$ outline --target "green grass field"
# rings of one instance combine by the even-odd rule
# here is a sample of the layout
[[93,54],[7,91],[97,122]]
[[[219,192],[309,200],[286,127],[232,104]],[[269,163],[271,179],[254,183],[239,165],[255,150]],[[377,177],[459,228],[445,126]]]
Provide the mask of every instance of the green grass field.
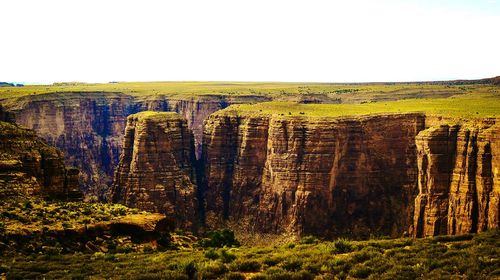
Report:
[[96,84],[74,83],[62,83],[51,85],[29,85],[22,87],[0,87],[0,99],[42,94],[57,92],[119,92],[135,96],[158,94],[174,95],[179,94],[183,95],[187,94],[202,95],[220,94],[229,95],[269,95],[273,96],[303,94],[317,94],[338,95],[354,93],[391,93],[395,94],[408,93],[437,92],[447,92],[456,94],[476,90],[481,90],[492,87],[489,85],[455,85],[421,84],[412,83],[404,84],[340,84],[318,83],[289,83],[267,82],[125,82],[121,83]]
[[453,118],[457,117],[462,118],[473,118],[496,117],[500,116],[500,92],[493,93],[473,93],[454,96],[446,98],[435,98],[409,99],[394,101],[383,101],[360,104],[301,104],[289,102],[266,102],[253,105],[249,104],[234,105],[216,113],[232,112],[237,113],[294,116],[315,117],[329,117],[354,116],[370,114],[385,113],[423,112],[430,114],[445,116]]
[[390,240],[376,239],[365,241],[351,241],[342,239],[329,242],[319,241],[312,237],[306,237],[299,241],[277,246],[266,246],[223,248],[196,248],[177,251],[169,250],[162,252],[151,251],[124,253],[113,252],[88,254],[82,253],[67,254],[23,255],[3,257],[0,261],[0,274],[9,279],[197,279],[325,279],[498,279],[500,275],[500,232],[494,231],[475,235],[453,236],[441,236],[423,239],[394,239]]

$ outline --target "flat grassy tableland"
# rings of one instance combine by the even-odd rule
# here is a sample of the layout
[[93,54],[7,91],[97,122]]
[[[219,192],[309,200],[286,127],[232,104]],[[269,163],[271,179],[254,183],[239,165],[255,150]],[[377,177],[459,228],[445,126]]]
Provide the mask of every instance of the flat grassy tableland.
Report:
[[330,242],[317,240],[313,237],[305,237],[300,241],[280,246],[263,246],[232,248],[197,248],[178,251],[118,253],[70,254],[20,255],[0,258],[0,272],[9,279],[55,279],[59,278],[72,279],[246,279],[392,279],[498,279],[500,275],[500,231],[492,231],[474,235],[450,236],[441,236],[423,239],[374,239],[366,241],[352,241],[341,239]]
[[408,93],[441,92],[450,92],[456,94],[473,91],[486,91],[496,88],[490,85],[448,85],[415,83],[359,84],[306,83],[250,82],[120,82],[118,83],[97,84],[75,83],[58,83],[51,85],[27,85],[23,87],[0,87],[0,99],[59,92],[108,92],[119,92],[134,96],[157,94],[176,95],[209,95],[213,94],[236,95],[263,95],[276,96],[302,94],[318,94],[337,95],[359,93],[391,93],[395,94]]
[[380,102],[375,102],[360,104],[301,104],[289,102],[271,102],[259,103],[254,105],[250,104],[233,105],[217,113],[229,112],[240,113],[240,112],[260,114],[275,115],[317,117],[329,117],[352,116],[381,113],[391,113],[422,112],[449,117],[470,118],[500,117],[500,93],[482,93],[480,94],[467,94],[443,98],[415,99],[409,99],[394,101]]

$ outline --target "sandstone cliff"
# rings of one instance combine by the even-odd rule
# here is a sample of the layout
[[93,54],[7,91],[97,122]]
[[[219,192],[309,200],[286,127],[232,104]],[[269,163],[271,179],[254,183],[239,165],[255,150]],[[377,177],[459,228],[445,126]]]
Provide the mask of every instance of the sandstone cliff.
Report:
[[8,99],[0,101],[10,110],[15,113],[17,123],[23,126],[34,130],[50,144],[64,151],[66,163],[76,167],[81,170],[82,180],[81,186],[87,197],[95,199],[106,199],[115,169],[118,164],[123,140],[123,133],[128,115],[142,111],[172,111],[177,112],[185,117],[189,128],[193,131],[197,153],[201,152],[201,141],[203,132],[202,123],[212,113],[233,104],[242,103],[250,103],[268,100],[267,97],[259,96],[195,95],[168,95],[154,94],[137,97],[121,93],[105,92],[64,92],[20,97],[15,99]]
[[160,212],[174,218],[179,226],[183,228],[192,228],[196,221],[196,209],[197,205],[195,181],[195,171],[192,165],[195,160],[193,135],[187,128],[187,123],[180,115],[173,113],[142,112],[129,116],[126,127],[122,153],[113,184],[113,201],[123,203],[128,206],[154,212]]
[[500,175],[498,171],[500,167],[500,143],[499,136],[500,128],[493,119],[477,123],[467,123],[451,125],[445,124],[431,127],[421,132],[416,138],[419,174],[418,179],[419,192],[415,202],[414,235],[418,237],[431,236],[443,234],[460,234],[484,231],[488,229],[499,228],[499,219]]
[[247,227],[260,232],[294,232],[300,234],[339,235],[352,235],[364,237],[374,234],[401,234],[413,220],[413,200],[416,193],[417,170],[414,138],[424,126],[424,116],[419,114],[389,115],[355,118],[313,118],[269,116],[245,116],[229,112],[211,116],[206,124],[203,159],[205,167],[206,184],[204,190],[208,225],[215,226],[224,220],[243,221]]
[[212,115],[206,122],[203,149],[204,180],[200,187],[203,193],[207,225],[211,227],[235,224],[244,229],[258,232],[312,234],[327,236],[346,236],[368,237],[371,233],[398,236],[407,232],[416,236],[477,232],[499,227],[499,212],[500,182],[498,171],[499,157],[498,126],[495,119],[479,121],[449,120],[418,114],[400,114],[376,115],[346,118],[314,118],[243,113],[227,110]]
[[79,198],[81,194],[79,190],[78,177],[79,173],[77,169],[65,169],[63,154],[58,150],[50,146],[42,139],[37,136],[34,131],[22,128],[11,122],[13,117],[4,111],[0,105],[0,197],[20,195],[38,195],[47,196],[55,198]]

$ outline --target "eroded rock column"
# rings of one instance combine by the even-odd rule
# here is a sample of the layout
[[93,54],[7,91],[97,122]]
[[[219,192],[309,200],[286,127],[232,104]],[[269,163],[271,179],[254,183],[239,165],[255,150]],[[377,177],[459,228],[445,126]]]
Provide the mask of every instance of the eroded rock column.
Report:
[[113,201],[122,203],[128,206],[150,211],[163,213],[174,219],[179,227],[188,229],[194,226],[196,219],[196,207],[197,203],[195,181],[195,172],[193,166],[195,160],[193,134],[188,130],[186,121],[180,115],[173,113],[142,112],[128,116],[123,146],[123,151],[120,157],[120,162],[117,168],[113,185]]

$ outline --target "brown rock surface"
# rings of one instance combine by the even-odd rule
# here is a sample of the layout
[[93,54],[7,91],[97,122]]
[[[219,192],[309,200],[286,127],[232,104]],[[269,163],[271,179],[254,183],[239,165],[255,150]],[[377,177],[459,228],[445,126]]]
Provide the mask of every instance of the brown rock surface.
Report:
[[[0,121],[0,197],[20,195],[40,195],[58,198],[78,198],[80,195],[78,183],[78,169],[65,169],[63,154],[55,148],[50,146],[42,139],[37,136],[34,131],[22,128],[13,123]],[[0,115],[9,115],[0,108]],[[9,118],[3,118],[3,120],[12,120]]]
[[310,234],[329,236],[347,235],[367,238],[370,234],[399,236],[408,231],[417,237],[444,234],[459,234],[482,231],[499,227],[500,178],[498,174],[500,159],[499,127],[495,119],[477,120],[454,120],[414,114],[375,115],[352,118],[313,118],[240,113],[233,111],[224,111],[212,115],[206,122],[203,147],[204,180],[202,185],[207,225],[213,228],[236,224],[241,228],[258,232]]
[[17,122],[21,125],[34,130],[50,144],[64,151],[67,164],[77,167],[81,171],[82,179],[82,188],[87,197],[91,199],[107,199],[109,187],[112,181],[115,169],[118,164],[123,141],[123,133],[128,115],[142,111],[171,111],[178,112],[186,118],[188,126],[193,131],[197,148],[197,154],[201,152],[201,140],[203,132],[203,120],[215,111],[237,103],[250,103],[269,99],[262,96],[253,96],[201,95],[197,96],[191,95],[168,96],[159,94],[154,94],[135,97],[121,93],[105,92],[64,92],[20,97],[15,99],[0,100],[9,110],[15,113]]
[[191,228],[196,220],[196,209],[197,205],[195,181],[195,173],[192,164],[195,160],[194,149],[194,143],[192,133],[188,130],[186,121],[179,115],[175,113],[140,112],[129,116],[126,127],[122,154],[117,169],[113,186],[113,201],[123,203],[128,206],[134,207],[152,212],[160,212],[174,218],[180,227]]
[[293,232],[302,234],[367,236],[371,233],[396,235],[404,231],[412,223],[417,171],[414,139],[419,130],[423,129],[424,117],[418,114],[376,116],[349,119],[252,116],[242,116],[232,113],[212,115],[206,123],[204,143],[205,185],[205,200],[208,225],[216,227],[221,220],[236,221],[259,232]]
[[415,201],[414,236],[421,237],[443,234],[459,234],[480,232],[485,230],[499,227],[499,218],[500,174],[498,174],[500,145],[498,137],[500,127],[493,121],[486,121],[481,123],[464,123],[451,126],[447,124],[425,130],[418,135],[416,140],[418,153],[419,182],[419,193]]

